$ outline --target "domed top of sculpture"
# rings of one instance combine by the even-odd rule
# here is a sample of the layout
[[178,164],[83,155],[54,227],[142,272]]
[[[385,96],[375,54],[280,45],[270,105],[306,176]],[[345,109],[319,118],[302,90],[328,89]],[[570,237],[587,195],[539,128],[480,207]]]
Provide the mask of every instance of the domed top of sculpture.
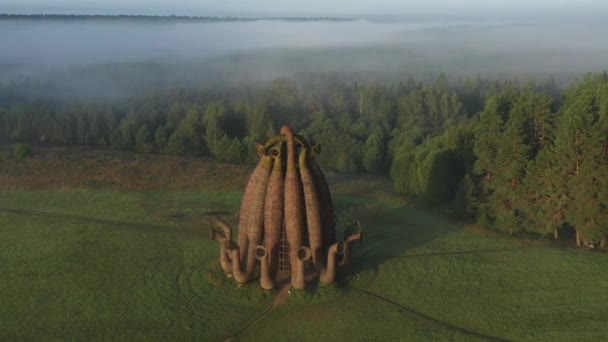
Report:
[[257,148],[260,159],[246,186],[239,214],[239,228],[237,242],[232,242],[232,230],[228,223],[218,218],[210,231],[211,237],[220,243],[220,263],[225,273],[231,274],[238,283],[250,282],[258,260],[260,265],[260,285],[267,290],[273,288],[281,274],[290,276],[291,284],[294,288],[305,288],[307,280],[317,277],[324,283],[335,282],[336,270],[349,264],[353,242],[361,240],[362,233],[358,228],[346,234],[344,241],[336,242],[334,213],[330,191],[324,175],[313,157],[320,152],[320,145],[312,146],[304,137],[294,134],[290,127],[283,125],[279,135],[269,139],[265,144],[259,144]]

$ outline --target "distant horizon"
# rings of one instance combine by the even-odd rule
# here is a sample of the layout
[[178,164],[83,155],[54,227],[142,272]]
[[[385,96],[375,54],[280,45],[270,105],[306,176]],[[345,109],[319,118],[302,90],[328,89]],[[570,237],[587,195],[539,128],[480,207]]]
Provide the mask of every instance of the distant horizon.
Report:
[[0,16],[7,17],[34,17],[38,16],[43,17],[131,17],[154,18],[181,18],[204,19],[208,18],[229,19],[311,19],[350,20],[361,19],[357,17],[339,16],[306,16],[302,15],[298,16],[246,16],[222,15],[194,15],[172,14],[138,14],[122,13],[118,14],[104,13],[28,13],[12,13],[0,12]]
[[340,20],[349,21],[360,20],[398,21],[447,19],[470,20],[514,20],[535,21],[539,22],[563,19],[585,19],[583,20],[596,19],[603,20],[608,12],[570,13],[546,13],[541,16],[535,13],[515,14],[497,14],[493,15],[469,14],[394,14],[346,15],[328,14],[324,15],[314,14],[287,14],[269,13],[265,15],[261,13],[257,14],[252,13],[239,15],[234,13],[230,14],[226,13],[217,14],[213,13],[203,14],[188,14],[176,12],[163,14],[159,13],[146,13],[125,11],[121,12],[71,11],[35,11],[26,12],[0,11],[0,16],[47,16],[68,17],[73,16],[92,17],[118,17],[167,18],[185,19],[189,18],[198,19],[212,18],[227,19],[248,19],[252,20],[259,19],[307,19]]
[[228,17],[250,18],[267,17],[323,17],[356,18],[391,18],[395,19],[416,17],[423,18],[508,18],[519,17],[543,19],[549,17],[598,17],[608,14],[608,3],[602,3],[596,0],[581,0],[575,5],[569,0],[555,0],[551,2],[544,0],[513,0],[506,4],[499,0],[489,0],[479,3],[479,0],[461,0],[456,3],[448,0],[429,0],[423,4],[410,0],[379,0],[373,6],[363,1],[339,0],[310,0],[305,3],[282,3],[277,0],[260,0],[253,2],[242,3],[235,0],[177,0],[169,6],[157,0],[125,0],[89,1],[83,2],[72,0],[22,0],[9,2],[0,7],[0,13],[22,15],[130,15],[153,16]]

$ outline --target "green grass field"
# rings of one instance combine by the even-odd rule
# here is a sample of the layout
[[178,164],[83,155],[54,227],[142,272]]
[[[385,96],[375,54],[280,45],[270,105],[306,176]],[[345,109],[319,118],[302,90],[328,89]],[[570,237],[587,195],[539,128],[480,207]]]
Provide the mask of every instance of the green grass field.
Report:
[[240,202],[241,192],[184,192],[93,190],[0,190],[0,340],[184,340],[221,341],[231,337],[237,340],[332,340],[499,340],[592,341],[608,339],[608,254],[555,245],[548,241],[519,239],[458,226],[439,216],[390,197],[364,191],[367,180],[333,176],[332,180],[340,227],[358,218],[365,233],[363,244],[356,246],[354,273],[336,285],[319,287],[303,292],[292,290],[285,304],[271,308],[275,293],[262,291],[255,282],[239,288],[220,272],[217,243],[208,239],[209,217],[219,214],[233,221]]

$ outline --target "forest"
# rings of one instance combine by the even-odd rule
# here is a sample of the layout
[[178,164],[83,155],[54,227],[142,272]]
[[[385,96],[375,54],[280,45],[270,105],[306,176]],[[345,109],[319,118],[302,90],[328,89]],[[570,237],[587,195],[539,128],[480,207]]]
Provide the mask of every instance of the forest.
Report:
[[[251,163],[256,159],[255,143],[275,134],[282,124],[288,124],[323,147],[318,159],[323,167],[334,172],[384,174],[390,177],[397,192],[449,210],[460,219],[509,234],[532,234],[558,239],[563,237],[575,239],[577,245],[606,247],[608,243],[608,86],[608,72],[588,74],[564,88],[550,78],[539,82],[483,79],[479,76],[453,79],[442,73],[433,81],[420,82],[411,76],[397,82],[385,82],[344,80],[329,74],[310,74],[278,79],[268,83],[216,88],[174,87],[133,94],[112,102],[83,99],[62,100],[25,96],[20,90],[25,86],[14,82],[0,83],[0,139],[11,143],[84,145],[146,153],[176,154],[198,157],[207,156],[233,163]],[[44,90],[48,85],[25,85]]]

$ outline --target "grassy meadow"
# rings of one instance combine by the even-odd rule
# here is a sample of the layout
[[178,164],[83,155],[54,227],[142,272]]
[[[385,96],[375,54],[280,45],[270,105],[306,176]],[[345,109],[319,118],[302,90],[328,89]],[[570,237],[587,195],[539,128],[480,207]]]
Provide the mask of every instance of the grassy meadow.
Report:
[[273,306],[275,293],[261,290],[256,281],[241,288],[221,273],[217,243],[208,239],[209,218],[219,215],[235,224],[242,190],[251,167],[222,164],[207,160],[149,155],[144,158],[121,152],[38,148],[32,158],[17,162],[5,150],[0,157],[0,340],[198,340],[202,341],[261,340],[530,340],[561,341],[602,340],[608,338],[608,254],[537,239],[509,237],[452,222],[444,216],[392,195],[387,180],[366,176],[329,175],[340,229],[358,219],[365,233],[363,243],[355,247],[353,274],[332,286],[316,285],[305,291],[292,291],[284,305]]

